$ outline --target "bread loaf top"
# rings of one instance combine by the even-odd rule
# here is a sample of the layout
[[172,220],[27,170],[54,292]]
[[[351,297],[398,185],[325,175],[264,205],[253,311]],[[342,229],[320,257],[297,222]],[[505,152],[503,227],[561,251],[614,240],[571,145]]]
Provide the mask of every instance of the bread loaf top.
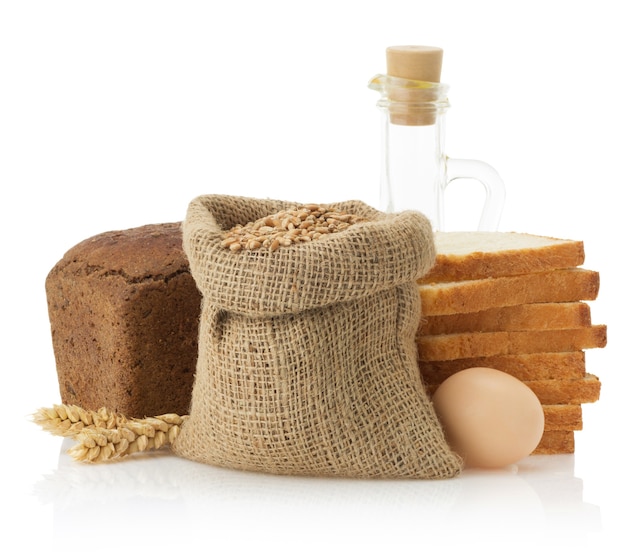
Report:
[[130,280],[157,276],[165,276],[188,270],[188,262],[182,251],[182,231],[180,222],[154,224],[118,231],[109,231],[87,238],[69,249],[53,269],[53,273],[61,269],[71,271],[73,266],[77,270],[86,270],[125,277]]

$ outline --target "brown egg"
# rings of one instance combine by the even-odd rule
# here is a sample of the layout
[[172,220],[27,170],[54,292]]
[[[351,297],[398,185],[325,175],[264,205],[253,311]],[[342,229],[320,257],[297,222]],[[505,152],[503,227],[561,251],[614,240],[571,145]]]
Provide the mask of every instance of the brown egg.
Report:
[[451,448],[464,459],[466,467],[487,468],[500,468],[514,463],[529,455],[538,445],[544,431],[544,413],[540,401],[531,389],[518,379],[499,370],[481,367],[477,367],[460,371],[447,378],[433,394],[433,403]]

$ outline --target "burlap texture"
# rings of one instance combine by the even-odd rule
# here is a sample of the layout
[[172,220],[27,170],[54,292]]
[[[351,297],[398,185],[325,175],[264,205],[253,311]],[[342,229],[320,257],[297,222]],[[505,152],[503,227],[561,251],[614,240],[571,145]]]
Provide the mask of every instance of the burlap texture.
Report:
[[183,457],[214,465],[268,473],[365,478],[448,478],[460,473],[461,461],[448,447],[432,406],[423,389],[419,372],[415,337],[420,316],[419,292],[416,281],[433,265],[435,256],[431,227],[424,216],[416,212],[384,214],[358,201],[331,204],[334,208],[366,217],[370,220],[316,241],[283,247],[274,252],[263,250],[233,252],[220,246],[223,230],[299,205],[281,201],[210,195],[197,198],[190,203],[183,229],[183,242],[193,275],[203,296],[197,370],[189,416],[172,448]]

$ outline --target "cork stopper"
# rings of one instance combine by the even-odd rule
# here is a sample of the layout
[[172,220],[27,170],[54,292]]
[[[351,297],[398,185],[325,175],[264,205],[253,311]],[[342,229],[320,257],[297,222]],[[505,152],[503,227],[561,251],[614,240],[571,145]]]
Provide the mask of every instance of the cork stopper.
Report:
[[443,51],[441,48],[428,46],[412,46],[394,46],[387,48],[386,52],[387,70],[387,75],[400,78],[435,83],[439,83],[440,79],[443,55]]
[[438,88],[436,84],[440,82],[443,53],[441,48],[429,46],[405,45],[407,46],[394,46],[386,48],[387,76],[412,81],[416,81],[404,87],[390,87],[389,92],[389,99],[393,102],[402,102],[403,107],[398,106],[396,112],[391,113],[391,122],[395,124],[416,126],[417,125],[431,125],[436,123],[436,109],[429,105],[438,99]]

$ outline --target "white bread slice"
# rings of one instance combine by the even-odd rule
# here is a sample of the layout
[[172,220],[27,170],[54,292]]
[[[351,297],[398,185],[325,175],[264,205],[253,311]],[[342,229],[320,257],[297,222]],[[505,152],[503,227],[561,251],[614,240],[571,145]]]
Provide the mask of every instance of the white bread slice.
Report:
[[584,259],[584,245],[582,241],[562,239],[515,232],[435,232],[434,239],[437,254],[435,264],[429,273],[419,281],[425,283],[479,279],[489,277],[506,276],[582,266]]
[[572,328],[591,325],[591,313],[589,305],[583,302],[567,302],[563,303],[535,303],[488,309],[471,313],[464,313],[426,317],[422,320],[419,330],[419,335],[435,335],[439,334],[478,331],[515,331],[545,329],[557,329]]
[[553,330],[534,330],[515,332],[504,331],[500,332],[473,332],[427,336],[416,336],[420,361],[452,360],[461,358],[480,357],[534,353],[557,352],[571,352],[579,350],[605,347],[607,338],[606,325],[595,325],[588,327]]
[[599,291],[599,273],[581,268],[571,268],[518,275],[454,282],[446,282],[420,285],[423,317],[481,311],[486,309],[531,303],[587,301],[596,299]]
[[420,358],[419,367],[424,383],[429,385],[439,384],[456,372],[465,369],[475,367],[486,367],[500,370],[523,381],[530,380],[545,380],[550,379],[565,380],[578,379],[584,377],[586,370],[585,351],[572,351],[574,352],[537,353],[466,358],[443,361],[426,361]]

